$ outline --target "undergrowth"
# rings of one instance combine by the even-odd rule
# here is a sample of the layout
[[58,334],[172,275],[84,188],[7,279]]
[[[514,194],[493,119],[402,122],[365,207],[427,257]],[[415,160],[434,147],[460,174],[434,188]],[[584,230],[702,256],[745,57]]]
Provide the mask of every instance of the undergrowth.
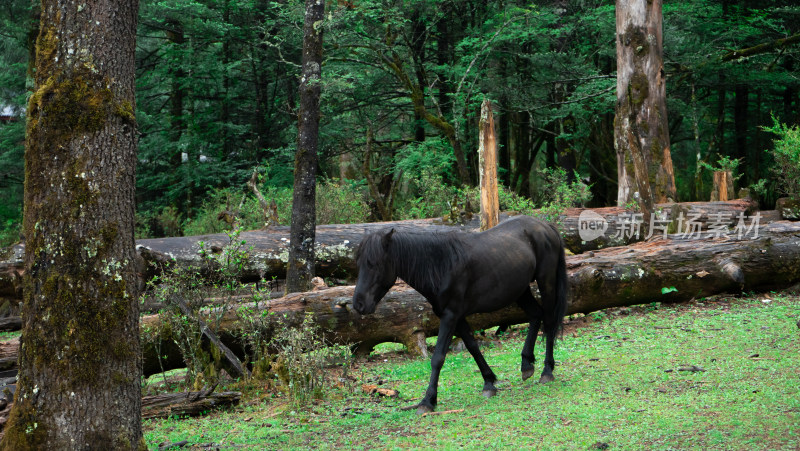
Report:
[[[438,410],[443,414],[420,418],[411,411],[400,411],[400,407],[413,404],[424,392],[430,369],[429,359],[407,357],[391,351],[357,363],[353,371],[359,383],[381,384],[399,391],[400,399],[343,391],[300,408],[274,397],[262,397],[235,410],[194,419],[146,421],[143,428],[149,445],[187,440],[191,446],[230,446],[261,449],[395,449],[399,448],[478,449],[796,449],[800,444],[800,392],[798,328],[800,297],[770,293],[746,298],[712,298],[679,305],[654,304],[633,308],[615,309],[571,321],[587,323],[579,328],[568,325],[556,353],[556,381],[550,384],[522,383],[519,378],[519,353],[526,330],[514,328],[501,340],[482,341],[483,353],[499,377],[497,397],[486,399],[479,395],[483,383],[469,352],[450,352],[441,375]],[[537,356],[543,351],[541,342],[537,343]]]

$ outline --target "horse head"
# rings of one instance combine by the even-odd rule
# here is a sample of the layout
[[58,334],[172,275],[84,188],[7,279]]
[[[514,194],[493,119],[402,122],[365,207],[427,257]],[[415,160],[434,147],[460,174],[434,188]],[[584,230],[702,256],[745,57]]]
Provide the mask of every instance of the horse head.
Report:
[[363,239],[356,252],[356,263],[358,267],[358,277],[353,299],[353,307],[359,314],[369,314],[374,312],[378,303],[393,286],[397,276],[394,266],[389,256],[389,252],[394,232],[394,228],[386,232],[378,232],[368,235]]

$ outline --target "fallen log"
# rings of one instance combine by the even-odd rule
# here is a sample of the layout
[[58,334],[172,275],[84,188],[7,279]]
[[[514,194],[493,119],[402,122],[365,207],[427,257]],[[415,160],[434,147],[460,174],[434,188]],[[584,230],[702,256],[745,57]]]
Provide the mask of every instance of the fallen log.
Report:
[[[316,242],[316,274],[325,277],[334,277],[352,281],[355,277],[355,265],[352,258],[353,251],[365,234],[388,227],[422,229],[430,231],[479,230],[479,219],[475,216],[470,222],[458,225],[447,224],[440,219],[432,219],[341,225],[322,225],[317,227]],[[567,209],[560,219],[560,227],[568,249],[574,254],[643,240],[646,236],[625,236],[625,219],[633,213],[621,207],[606,207],[593,209],[573,208]],[[195,236],[137,240],[137,250],[146,265],[141,272],[141,285],[161,271],[166,263],[174,260],[178,265],[202,267],[202,260],[199,253],[202,243],[207,252],[220,253],[231,240],[225,233]],[[261,230],[242,232],[239,238],[251,249],[249,259],[242,272],[242,280],[250,282],[284,277],[288,258],[289,227],[276,226]],[[748,198],[724,202],[698,202],[659,204],[656,209],[664,214],[667,219],[677,218],[682,213],[686,219],[692,218],[703,231],[717,218],[735,218],[740,214],[751,215],[758,205]],[[0,298],[21,298],[21,277],[24,272],[24,244],[17,244],[8,250],[7,255],[0,263]],[[601,218],[606,227],[602,236],[592,240],[581,239],[581,214],[590,209]],[[501,214],[500,221],[508,218],[509,214]]]
[[[570,289],[568,313],[586,313],[606,308],[654,302],[678,302],[720,293],[786,288],[800,281],[800,223],[781,221],[761,226],[740,239],[735,235],[709,237],[704,233],[702,239],[689,239],[679,234],[627,246],[593,251],[567,258]],[[278,327],[297,327],[310,314],[332,342],[354,344],[358,352],[364,353],[380,342],[403,342],[412,352],[425,353],[424,338],[436,334],[438,322],[429,305],[416,291],[399,283],[387,295],[374,314],[362,317],[351,308],[352,286],[336,287],[305,293],[295,293],[276,299],[250,303],[254,314],[275,319],[266,324],[268,337]],[[183,366],[183,361],[167,328],[162,327],[157,315],[142,317],[144,373],[149,374]],[[511,307],[496,312],[470,316],[469,321],[475,330],[499,325],[524,323],[528,321],[521,310]],[[223,318],[218,331],[219,338],[239,356],[243,357],[243,346],[237,332],[241,322],[232,308]],[[676,289],[663,294],[664,287]],[[759,236],[752,240],[755,230]]]
[[[800,282],[800,224],[783,221],[759,227],[757,239],[751,234],[740,239],[736,235],[690,239],[675,233],[662,239],[590,252],[566,258],[570,290],[568,314],[587,313],[607,308],[655,302],[679,302],[720,293],[738,293],[744,291],[782,289]],[[295,293],[276,299],[255,303],[255,314],[275,318],[266,334],[272,334],[275,327],[299,327],[306,315],[311,315],[334,343],[355,344],[358,352],[367,353],[377,344],[384,342],[403,342],[411,352],[426,353],[425,338],[438,332],[438,319],[422,296],[405,284],[396,284],[372,315],[362,316],[352,309],[353,286],[336,287],[308,293]],[[179,355],[170,354],[162,346],[169,344],[169,337],[162,335],[160,340],[145,342],[144,373],[157,372],[159,368],[181,364]],[[499,325],[524,323],[528,320],[522,311],[514,306],[491,313],[473,315],[467,319],[474,329],[484,329]],[[237,341],[234,331],[240,326],[236,311],[230,310],[220,324],[220,337],[234,349]],[[159,316],[152,315],[142,318],[142,327],[151,330],[159,330]],[[159,354],[152,349],[160,341],[162,348]],[[169,360],[158,361],[157,355],[168,356]]]
[[[242,393],[233,391],[216,393],[210,391],[170,393],[143,397],[141,409],[143,419],[178,417],[190,417],[203,415],[213,410],[237,405],[241,399]],[[6,394],[0,392],[0,438],[2,438],[4,427],[13,404],[13,392]]]
[[146,396],[142,398],[142,419],[165,418],[176,416],[180,417],[204,415],[211,410],[238,404],[241,398],[241,392],[226,392],[214,393],[202,391],[199,392],[170,393],[152,396]]
[[21,316],[9,316],[11,317],[0,318],[0,331],[13,331],[20,330],[22,326]]
[[[457,229],[475,231],[481,226],[477,217],[462,225],[451,225],[435,219],[340,225],[318,225],[316,239],[316,275],[337,277],[347,280],[354,280],[356,270],[352,255],[353,251],[365,234],[389,227],[419,229],[444,232]],[[612,246],[624,245],[645,239],[644,232],[637,237],[626,235],[625,220],[633,213],[621,207],[606,207],[593,209],[569,208],[561,218],[559,226],[568,249],[574,254]],[[274,277],[283,278],[288,257],[288,227],[272,227],[265,230],[242,232],[240,236],[252,249],[248,265],[244,268],[243,280],[252,281]],[[213,252],[220,252],[229,241],[228,235],[223,234],[143,240],[137,241],[137,250],[151,268],[159,268],[172,258],[181,265],[202,265],[198,252],[201,242]],[[692,218],[698,225],[699,230],[705,230],[717,217],[731,220],[740,214],[749,215],[757,209],[757,204],[748,198],[724,202],[695,202],[657,205],[668,221],[682,214],[686,218]],[[606,225],[605,233],[594,240],[581,240],[581,212],[591,210],[602,218]],[[509,218],[508,214],[502,214],[501,220]]]

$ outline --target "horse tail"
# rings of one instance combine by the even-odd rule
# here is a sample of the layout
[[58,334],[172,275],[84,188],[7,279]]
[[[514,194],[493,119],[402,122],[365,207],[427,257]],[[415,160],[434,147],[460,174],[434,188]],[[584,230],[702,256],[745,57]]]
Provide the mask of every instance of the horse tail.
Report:
[[556,333],[560,332],[563,324],[563,319],[567,311],[568,295],[568,278],[566,269],[565,254],[565,247],[563,239],[558,233],[560,244],[558,261],[556,269],[556,285],[555,290],[556,294],[555,307],[552,312],[551,320],[556,330]]

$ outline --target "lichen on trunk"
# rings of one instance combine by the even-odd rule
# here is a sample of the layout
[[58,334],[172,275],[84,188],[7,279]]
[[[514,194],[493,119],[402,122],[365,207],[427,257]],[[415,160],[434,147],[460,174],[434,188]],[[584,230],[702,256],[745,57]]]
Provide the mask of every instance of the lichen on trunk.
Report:
[[[140,349],[138,327],[137,279],[133,238],[136,135],[134,88],[134,41],[138,2],[103,0],[79,6],[75,1],[42,1],[41,29],[36,44],[35,86],[27,110],[24,232],[26,248],[22,309],[23,328],[16,400],[1,444],[3,449],[144,448],[140,420]],[[113,17],[115,23],[105,24],[101,21]]]

